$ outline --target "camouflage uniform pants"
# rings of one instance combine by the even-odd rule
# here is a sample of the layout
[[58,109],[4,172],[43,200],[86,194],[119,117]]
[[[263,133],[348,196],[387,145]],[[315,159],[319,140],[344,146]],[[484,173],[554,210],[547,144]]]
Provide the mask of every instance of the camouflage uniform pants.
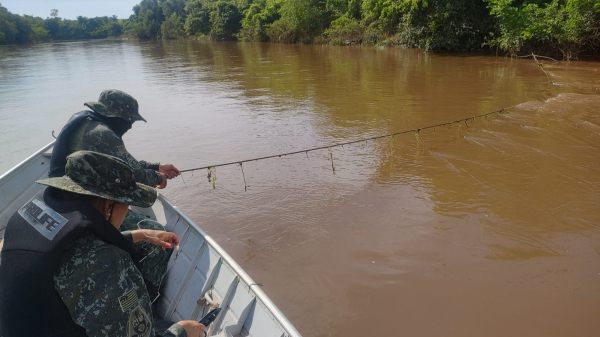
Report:
[[[159,247],[147,242],[139,242],[134,244],[137,251],[145,257],[141,262],[141,272],[145,279],[151,283],[155,287],[155,291],[159,289],[164,280],[163,279],[167,269],[167,264],[174,249],[169,249],[163,250]],[[164,231],[165,229],[161,224],[133,211],[129,210],[119,230],[126,231],[140,229],[148,229]],[[151,294],[154,292],[148,289]]]

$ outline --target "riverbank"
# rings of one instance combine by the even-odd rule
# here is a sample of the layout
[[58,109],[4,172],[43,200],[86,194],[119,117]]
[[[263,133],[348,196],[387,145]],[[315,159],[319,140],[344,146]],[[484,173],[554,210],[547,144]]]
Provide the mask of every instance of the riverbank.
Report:
[[79,17],[75,20],[66,20],[56,17],[44,19],[12,14],[0,5],[0,44],[19,44],[41,41],[118,37],[124,34],[132,35],[142,39],[186,39],[205,36],[213,40],[254,41],[282,43],[313,43],[320,44],[382,46],[398,45],[436,52],[472,52],[491,51],[496,54],[513,56],[534,53],[567,60],[600,56],[600,4],[595,0],[546,0],[540,1],[526,0],[517,4],[507,0],[463,0],[430,2],[419,0],[407,2],[392,2],[381,0],[255,0],[244,2],[229,0],[161,0],[155,1],[143,0],[133,8],[133,16],[124,20],[113,17],[91,18]]

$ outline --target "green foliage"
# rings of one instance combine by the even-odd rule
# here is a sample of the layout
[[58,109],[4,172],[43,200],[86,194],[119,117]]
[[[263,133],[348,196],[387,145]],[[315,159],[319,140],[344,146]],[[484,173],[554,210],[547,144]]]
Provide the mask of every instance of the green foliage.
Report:
[[35,42],[49,41],[50,37],[49,32],[43,26],[39,26],[35,25],[31,26],[31,30],[28,37],[28,41]]
[[273,23],[281,18],[281,16],[279,12],[281,7],[281,2],[277,0],[257,0],[251,4],[249,8],[246,11],[245,16],[242,20],[242,28],[238,36],[241,41],[268,41],[268,36],[266,31]]
[[240,30],[242,25],[242,10],[239,3],[229,0],[220,0],[216,1],[204,0],[194,0],[187,3],[185,7],[185,11],[187,15],[185,22],[185,31],[187,35],[191,36],[200,34],[207,35],[212,39],[217,40],[235,40],[237,34]]
[[53,40],[91,39],[105,38],[109,36],[118,36],[122,34],[123,30],[123,25],[115,16],[111,17],[103,17],[89,18],[80,16],[75,20],[65,20],[57,17],[44,20],[44,27],[48,32],[49,37]]
[[138,4],[133,7],[134,14],[130,18],[133,33],[141,39],[155,39],[160,37],[161,27],[162,22],[165,20],[162,3],[156,0],[143,0]]
[[279,10],[281,17],[265,30],[271,41],[288,43],[296,42],[311,43],[314,38],[323,33],[332,20],[329,12],[326,7],[326,1],[322,0],[285,0]]
[[174,12],[161,24],[161,35],[163,39],[176,39],[184,35],[184,24],[180,17]]
[[282,43],[291,43],[298,42],[298,37],[294,28],[293,24],[289,18],[280,18],[280,19],[267,26],[265,32],[268,37],[269,41],[273,42]]
[[486,4],[481,0],[437,0],[435,1],[413,1],[407,13],[400,18],[399,43],[408,46],[417,46],[421,49],[441,52],[452,51],[472,51],[482,48],[482,43],[487,33],[495,31],[495,21],[489,16]]
[[242,17],[239,9],[233,1],[219,0],[211,4],[211,10],[209,16],[209,20],[211,28],[209,35],[212,39],[219,40],[231,40],[235,39],[235,36],[239,31],[241,27],[241,21]]
[[401,16],[409,11],[413,2],[417,2],[421,0],[365,0],[362,4],[362,12],[365,23],[377,28],[385,34],[392,34],[396,32]]
[[133,8],[134,14],[130,17],[131,29],[139,38],[146,39],[162,38],[169,39],[179,38],[184,36],[207,35],[216,40],[231,40],[235,38],[241,27],[242,13],[245,4],[229,0],[168,0],[164,1],[158,0],[143,0]]
[[185,8],[187,0],[170,0],[168,1],[164,1],[160,3],[161,9],[162,7],[162,12],[165,18],[168,18],[175,14],[181,18],[185,18],[186,13]]
[[120,22],[117,20],[110,22],[107,24],[105,26],[108,36],[119,36],[123,34],[124,29],[124,25]]
[[117,20],[116,16],[110,17],[99,17],[93,18],[79,17],[75,20],[64,20],[58,17],[58,11],[54,10],[51,12],[52,18],[43,19],[38,17],[24,15],[22,16],[10,13],[6,8],[0,6],[0,44],[20,44],[55,40],[104,38],[110,36],[117,36],[122,34],[123,30],[123,24]]
[[207,169],[208,173],[207,177],[213,188],[214,190],[216,187],[216,178],[217,180],[216,173],[216,169],[215,167],[211,167]]
[[11,44],[15,43],[16,37],[19,32],[15,22],[13,22],[12,14],[5,8],[0,5],[0,44]]
[[328,38],[333,45],[349,45],[360,44],[362,43],[365,30],[364,27],[359,20],[352,18],[346,13],[333,21],[328,29],[324,32],[324,36]]
[[175,39],[189,36],[204,35],[216,40],[266,41],[285,43],[330,43],[336,45],[364,45],[397,44],[436,52],[473,51],[488,46],[511,54],[536,52],[547,54],[561,54],[566,60],[583,51],[599,52],[600,48],[600,0],[141,0],[133,9],[133,13],[128,20],[120,21],[115,17],[88,18],[80,17],[75,20],[64,20],[58,17],[58,10],[52,10],[50,18],[45,19],[11,14],[6,8],[0,6],[0,44],[8,44],[55,40],[101,38],[129,33],[134,34],[141,39]]
[[597,0],[535,1],[516,2],[512,0],[489,0],[489,7],[492,15],[498,19],[499,34],[492,34],[488,40],[490,45],[507,51],[514,56],[517,52],[535,50],[549,52],[559,50],[566,59],[577,56],[580,51],[598,46],[600,39],[599,25],[600,21],[600,4]]
[[46,41],[49,40],[49,33],[43,26],[44,22],[41,18],[37,18],[30,16],[19,16],[15,15],[14,20],[18,33],[15,38],[14,43],[20,44],[32,42]]
[[30,16],[21,16],[10,13],[9,11],[0,5],[0,45],[5,44],[19,44],[32,42],[45,41],[49,40],[49,36],[48,32],[44,27],[44,21],[43,19]]
[[204,5],[202,0],[195,0],[187,3],[185,7],[185,11],[187,15],[184,26],[185,32],[187,35],[191,36],[199,34],[208,35],[210,32],[210,9]]

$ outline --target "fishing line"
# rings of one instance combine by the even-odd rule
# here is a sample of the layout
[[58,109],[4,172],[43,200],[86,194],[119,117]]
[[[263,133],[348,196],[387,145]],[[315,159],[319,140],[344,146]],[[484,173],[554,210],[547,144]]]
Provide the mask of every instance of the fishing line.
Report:
[[486,118],[490,115],[495,114],[501,114],[515,106],[510,107],[478,115],[438,124],[388,134],[376,136],[345,142],[290,152],[266,156],[256,158],[230,162],[182,170],[179,171],[182,173],[205,169],[209,169],[209,182],[213,183],[213,189],[214,187],[215,173],[214,169],[218,167],[234,165],[240,165],[244,163],[298,154],[305,152],[308,158],[308,152],[326,149],[329,149],[346,145],[354,144],[374,140],[391,137],[398,135],[410,133],[413,132],[420,142],[419,135],[420,131],[430,129],[434,129],[437,127],[451,126],[455,124],[463,122],[465,123],[469,120],[473,121],[477,118]]
[[[178,257],[179,253],[179,246],[175,246],[177,247],[173,247],[175,255],[173,261],[162,276],[159,282],[159,289],[163,282],[165,277],[173,266]],[[156,251],[157,251],[160,246],[157,245],[151,252],[147,254],[139,261],[140,263],[144,260],[150,256]],[[142,219],[144,220],[140,220],[137,224],[138,229],[142,230],[142,229],[139,224],[145,221],[154,221],[150,219]],[[151,301],[151,305],[152,304],[157,300],[159,299],[161,295],[160,291],[158,291],[156,297]],[[144,232],[141,233],[146,237],[161,240],[157,237],[153,237],[148,235]],[[167,232],[166,229],[165,232]]]

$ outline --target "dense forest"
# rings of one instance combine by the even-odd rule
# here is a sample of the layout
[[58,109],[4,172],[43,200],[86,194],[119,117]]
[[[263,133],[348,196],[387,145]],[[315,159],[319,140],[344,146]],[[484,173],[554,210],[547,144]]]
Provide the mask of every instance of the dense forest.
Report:
[[120,20],[115,17],[79,18],[75,20],[61,19],[55,9],[47,19],[12,14],[0,5],[0,44],[10,44],[57,40],[102,38],[127,34],[143,39],[176,39],[203,36],[216,40],[261,41],[288,43],[327,43],[337,45],[400,45],[438,52],[459,52],[489,50],[512,55],[532,52],[559,55],[566,59],[573,58],[583,52],[597,55],[600,47],[600,0],[143,0],[133,8],[133,13],[128,19]]
[[0,4],[0,45],[7,44],[19,44],[57,40],[89,39],[98,38],[105,38],[109,36],[118,36],[123,34],[124,24],[115,17],[98,17],[94,18],[78,17],[77,20],[65,20],[58,17],[58,10],[52,10],[50,17],[46,19],[25,15],[22,16],[11,13]]

